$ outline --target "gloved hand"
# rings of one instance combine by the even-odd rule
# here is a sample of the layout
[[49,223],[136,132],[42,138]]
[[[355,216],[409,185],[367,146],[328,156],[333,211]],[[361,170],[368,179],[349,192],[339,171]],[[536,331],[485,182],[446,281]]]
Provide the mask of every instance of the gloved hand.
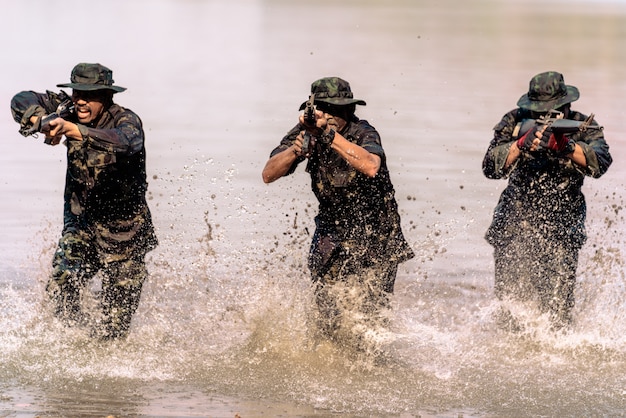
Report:
[[568,155],[574,152],[576,144],[575,141],[571,140],[561,133],[551,134],[547,144],[547,148],[554,153],[559,157]]
[[536,151],[547,148],[549,141],[550,133],[545,131],[542,133],[540,133],[543,127],[539,125],[536,125],[525,133],[524,135],[517,140],[517,145],[520,150],[528,152],[531,151]]

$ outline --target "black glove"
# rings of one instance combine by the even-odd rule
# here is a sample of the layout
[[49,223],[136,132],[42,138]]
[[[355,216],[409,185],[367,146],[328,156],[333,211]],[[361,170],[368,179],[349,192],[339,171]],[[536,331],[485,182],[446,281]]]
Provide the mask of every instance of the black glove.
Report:
[[[517,144],[518,148],[522,151],[530,152],[535,140],[537,138],[536,133],[542,129],[541,125],[536,125],[529,130],[521,137],[517,140]],[[546,131],[544,131],[536,150],[537,151],[543,150],[547,149],[551,133],[548,128]]]

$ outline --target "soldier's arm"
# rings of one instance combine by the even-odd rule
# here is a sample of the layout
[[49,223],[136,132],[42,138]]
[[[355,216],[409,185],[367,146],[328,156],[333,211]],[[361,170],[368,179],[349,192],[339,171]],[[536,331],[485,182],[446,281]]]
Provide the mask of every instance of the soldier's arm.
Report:
[[281,141],[280,145],[273,150],[262,172],[263,181],[267,184],[275,181],[281,177],[285,176],[294,172],[298,164],[306,159],[302,154],[302,150],[303,132],[300,125],[297,125],[289,131]]
[[335,151],[355,169],[369,177],[375,177],[379,170],[381,165],[381,159],[378,155],[371,153],[364,148],[346,139],[340,134],[335,132],[334,136],[331,140],[330,146]]
[[262,172],[262,176],[264,183],[269,184],[286,175],[296,161],[300,152],[302,143],[301,136],[298,136],[294,142],[294,144],[270,157],[265,166]]

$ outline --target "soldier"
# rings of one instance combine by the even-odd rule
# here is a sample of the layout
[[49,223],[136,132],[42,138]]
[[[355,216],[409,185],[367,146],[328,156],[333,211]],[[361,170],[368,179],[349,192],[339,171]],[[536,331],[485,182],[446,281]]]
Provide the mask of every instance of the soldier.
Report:
[[101,302],[104,319],[95,333],[103,339],[124,337],[128,334],[132,316],[138,307],[142,286],[148,274],[144,259],[146,254],[158,245],[145,195],[147,190],[146,171],[146,155],[142,122],[136,114],[114,103],[113,94],[127,90],[114,84],[111,70],[100,64],[80,63],[73,68],[70,83],[56,85],[72,89],[71,102],[75,110],[67,116],[53,119],[47,126],[41,126],[42,117],[54,112],[60,103],[70,98],[64,93],[23,91],[14,96],[11,103],[11,111],[24,137],[41,130],[45,135],[47,144],[58,145],[64,136],[67,149],[67,165],[64,195],[64,223],[61,237],[52,262],[53,271],[46,288],[54,304],[56,315],[68,325],[85,322],[80,302],[81,291],[98,272],[103,273]]
[[[364,100],[354,99],[348,82],[335,76],[314,81],[311,88],[316,108],[314,123],[307,123],[301,113],[297,126],[293,127],[271,153],[262,173],[264,182],[269,183],[294,172],[298,165],[308,159],[306,170],[311,175],[311,187],[319,203],[318,213],[315,219],[316,228],[309,253],[309,267],[316,286],[316,300],[320,317],[319,323],[321,331],[332,337],[339,326],[341,301],[331,295],[333,284],[340,282],[366,287],[367,300],[364,305],[364,311],[375,311],[387,305],[389,296],[393,291],[398,265],[414,256],[402,233],[396,200],[379,134],[368,122],[355,117],[356,105],[365,105]],[[303,151],[304,134],[312,135],[310,151]],[[304,102],[299,110],[306,108]]]
[[531,78],[528,92],[519,99],[517,108],[505,114],[494,130],[494,134],[483,161],[482,167],[485,176],[493,179],[508,178],[508,185],[502,194],[494,212],[493,220],[486,234],[486,240],[494,247],[495,267],[495,294],[500,299],[537,300],[542,311],[548,313],[556,330],[571,323],[579,251],[586,239],[585,223],[586,211],[585,200],[581,190],[585,176],[598,178],[606,172],[612,161],[603,133],[594,120],[591,129],[568,134],[556,134],[538,124],[526,132],[519,132],[524,120],[538,118],[553,110],[559,111],[566,120],[583,121],[588,117],[571,109],[571,103],[579,98],[578,88],[565,84],[562,74],[555,72],[543,72]]

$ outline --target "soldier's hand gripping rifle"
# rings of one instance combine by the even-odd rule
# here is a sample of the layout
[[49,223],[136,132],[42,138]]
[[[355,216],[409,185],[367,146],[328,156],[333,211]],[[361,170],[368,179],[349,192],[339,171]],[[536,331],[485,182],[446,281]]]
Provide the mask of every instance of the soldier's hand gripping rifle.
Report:
[[[602,130],[602,127],[596,124],[592,125],[594,116],[593,113],[583,121],[579,121],[563,118],[564,114],[556,110],[552,110],[547,113],[538,119],[527,119],[519,122],[514,131],[513,136],[518,142],[518,146],[520,150],[529,151],[549,152],[559,158],[570,154],[575,151],[576,143],[564,135],[578,132],[582,132],[592,129]],[[536,132],[543,132],[538,146],[532,145],[535,140]]]
[[524,119],[514,131],[514,137],[518,138],[522,136],[531,129],[536,126],[540,127],[547,126],[545,131],[549,131],[555,134],[569,134],[579,132],[583,132],[589,129],[595,129],[602,130],[603,127],[596,125],[592,125],[595,114],[592,113],[584,122],[562,118],[565,115],[561,112],[555,110],[551,110],[545,115],[537,119]]
[[[74,113],[74,104],[71,98],[66,98],[58,105],[56,111],[50,114],[41,117],[40,121],[27,130],[20,133],[25,136],[35,135],[38,133],[45,133],[50,131],[50,122],[55,119],[60,118],[66,118]],[[49,145],[51,144],[53,138],[46,138],[43,142]]]
[[[315,116],[315,111],[316,109],[314,104],[315,94],[316,93],[312,93],[309,98],[305,105],[304,114],[304,122],[308,125],[315,126],[316,121]],[[312,145],[311,136],[312,135],[308,132],[306,130],[303,136],[303,141],[301,151],[301,155],[306,155],[310,154]]]

